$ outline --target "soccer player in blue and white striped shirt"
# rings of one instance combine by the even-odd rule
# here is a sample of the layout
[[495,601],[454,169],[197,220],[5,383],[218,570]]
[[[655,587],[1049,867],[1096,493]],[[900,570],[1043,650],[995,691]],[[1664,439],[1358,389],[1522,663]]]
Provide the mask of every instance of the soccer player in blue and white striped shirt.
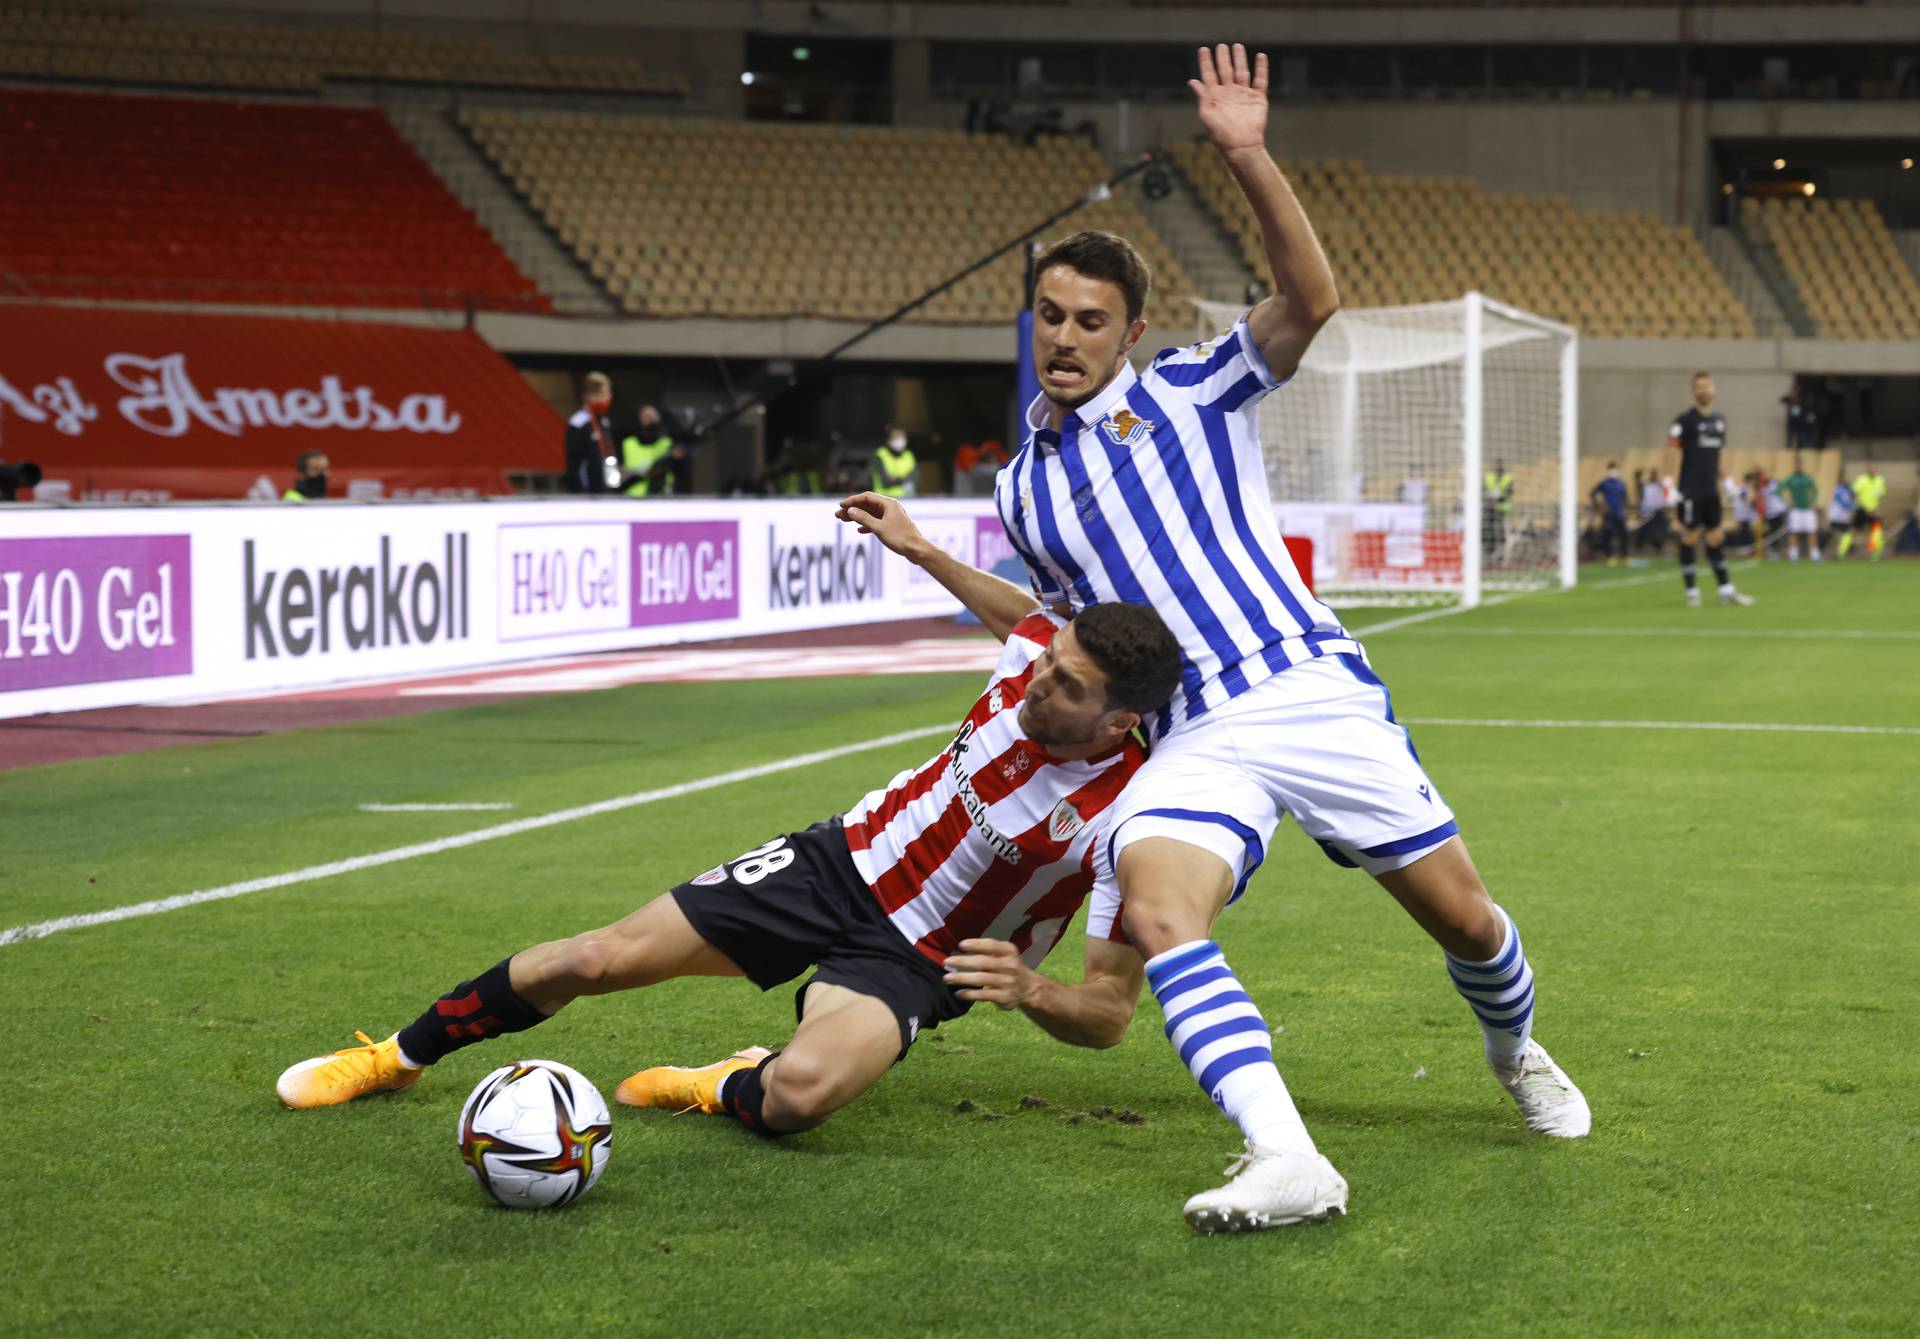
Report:
[[1241,1129],[1247,1145],[1227,1184],[1188,1200],[1186,1218],[1202,1232],[1267,1227],[1345,1212],[1347,1185],[1313,1143],[1272,1060],[1269,1027],[1210,936],[1215,916],[1242,891],[1287,813],[1338,863],[1370,872],[1442,946],[1450,978],[1482,1024],[1487,1059],[1532,1129],[1569,1138],[1587,1134],[1591,1119],[1581,1093],[1530,1036],[1534,981],[1512,921],[1491,899],[1361,647],[1294,571],[1272,513],[1253,408],[1291,376],[1312,339],[1338,307],[1333,275],[1301,207],[1265,147],[1267,58],[1201,49],[1195,91],[1201,121],[1257,215],[1279,291],[1215,341],[1162,352],[1137,376],[1126,359],[1142,332],[1149,273],[1132,246],[1110,233],[1080,233],[1049,249],[1035,264],[1033,361],[1043,391],[1029,409],[1030,438],[996,481],[998,511],[1043,600],[1068,609],[1111,600],[1154,605],[1181,641],[1183,676],[1173,703],[1150,722],[1157,747],[1115,806],[1105,856],[1117,869],[1123,931],[1141,954],[1171,1042],[1204,1090]]

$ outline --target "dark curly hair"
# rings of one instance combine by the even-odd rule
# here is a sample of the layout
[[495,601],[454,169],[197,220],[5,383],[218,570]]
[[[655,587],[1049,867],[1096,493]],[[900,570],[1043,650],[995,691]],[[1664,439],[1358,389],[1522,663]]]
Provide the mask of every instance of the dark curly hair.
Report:
[[1123,294],[1128,325],[1139,320],[1151,288],[1151,268],[1130,242],[1115,233],[1096,230],[1084,230],[1052,244],[1035,259],[1032,272],[1036,289],[1046,271],[1056,266],[1065,266],[1084,276],[1113,283]]
[[1167,704],[1181,678],[1179,644],[1158,613],[1148,606],[1123,603],[1101,603],[1080,611],[1071,622],[1077,642],[1107,679],[1107,708],[1147,715]]

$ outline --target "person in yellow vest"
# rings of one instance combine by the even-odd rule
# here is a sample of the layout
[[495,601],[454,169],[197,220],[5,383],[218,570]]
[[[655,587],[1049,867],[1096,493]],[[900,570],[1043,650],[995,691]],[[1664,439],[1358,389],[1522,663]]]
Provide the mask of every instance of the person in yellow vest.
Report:
[[1505,544],[1514,491],[1514,477],[1501,462],[1483,474],[1483,553],[1490,556],[1500,551]]
[[890,498],[908,498],[916,495],[915,481],[918,463],[908,444],[905,432],[896,425],[889,425],[886,440],[874,454],[871,472],[871,491]]
[[1869,460],[1852,484],[1856,507],[1850,529],[1841,536],[1835,557],[1846,558],[1856,534],[1865,530],[1867,537],[1866,546],[1870,559],[1877,560],[1882,556],[1884,542],[1882,521],[1879,512],[1888,486],[1885,478]]
[[281,501],[301,503],[325,498],[328,490],[329,457],[322,451],[306,451],[297,458],[295,480],[282,496]]
[[[673,492],[671,473],[664,468],[674,448],[674,441],[664,428],[657,408],[650,404],[641,406],[638,417],[638,433],[625,438],[622,443],[622,464],[625,481],[624,492],[636,498]],[[655,492],[656,475],[659,486]]]

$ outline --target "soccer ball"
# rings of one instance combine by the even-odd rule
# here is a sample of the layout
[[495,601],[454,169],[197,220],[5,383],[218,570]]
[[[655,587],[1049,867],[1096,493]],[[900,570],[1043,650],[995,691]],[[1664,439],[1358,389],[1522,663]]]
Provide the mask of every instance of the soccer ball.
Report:
[[590,1189],[604,1171],[610,1152],[612,1126],[608,1106],[594,1085],[576,1070],[552,1060],[521,1060],[494,1070],[473,1089],[460,1114],[457,1129],[461,1157],[478,1184],[500,1204],[510,1208],[544,1208],[568,1205]]

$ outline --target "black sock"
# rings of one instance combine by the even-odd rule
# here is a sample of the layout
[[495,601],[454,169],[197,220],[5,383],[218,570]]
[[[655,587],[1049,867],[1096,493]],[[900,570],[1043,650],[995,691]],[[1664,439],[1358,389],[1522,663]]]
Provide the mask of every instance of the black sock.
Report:
[[1678,547],[1678,554],[1681,572],[1686,588],[1692,590],[1696,585],[1695,549],[1692,544],[1681,542]]
[[398,1043],[408,1060],[421,1065],[431,1065],[451,1052],[488,1038],[531,1028],[548,1017],[521,998],[510,985],[508,959],[498,963],[473,980],[464,981],[398,1033]]
[[1723,549],[1721,545],[1707,545],[1704,551],[1720,585],[1724,587],[1730,584],[1728,573],[1724,562]]
[[769,1129],[762,1118],[762,1106],[764,1098],[763,1072],[780,1054],[776,1052],[764,1058],[755,1068],[738,1070],[726,1078],[719,1089],[719,1097],[725,1109],[735,1115],[749,1130],[766,1137],[778,1137],[786,1132]]

